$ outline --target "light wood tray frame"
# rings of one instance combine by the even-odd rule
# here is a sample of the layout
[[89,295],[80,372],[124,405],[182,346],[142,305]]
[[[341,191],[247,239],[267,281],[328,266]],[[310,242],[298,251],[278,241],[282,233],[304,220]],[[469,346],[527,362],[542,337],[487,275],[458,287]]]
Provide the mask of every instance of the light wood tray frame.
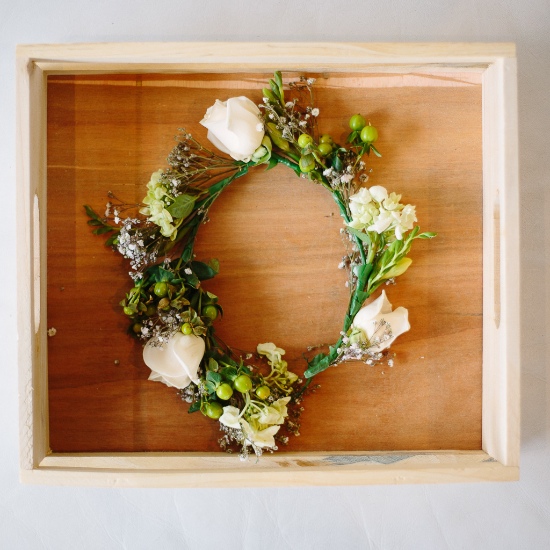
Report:
[[[519,287],[519,235],[516,60],[514,44],[332,44],[175,43],[28,45],[17,47],[17,131],[18,301],[21,480],[30,483],[123,486],[228,486],[323,485],[512,480],[519,478]],[[278,453],[263,456],[260,462],[240,463],[235,457],[211,453],[51,453],[49,445],[46,301],[46,154],[47,79],[48,75],[213,72],[267,72],[275,69],[313,71],[394,73],[472,71],[481,73],[482,93],[483,200],[483,331],[482,450],[467,451],[450,450],[334,453]]]

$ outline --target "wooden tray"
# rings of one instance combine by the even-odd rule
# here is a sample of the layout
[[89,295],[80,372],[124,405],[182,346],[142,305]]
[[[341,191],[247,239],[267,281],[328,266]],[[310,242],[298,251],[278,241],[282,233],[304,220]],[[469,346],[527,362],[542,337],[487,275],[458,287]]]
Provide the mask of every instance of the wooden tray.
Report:
[[[518,320],[517,163],[514,48],[509,45],[320,45],[180,44],[20,47],[19,209],[20,237],[20,364],[22,396],[22,479],[36,482],[149,485],[323,484],[518,478]],[[437,240],[418,242],[413,250],[414,267],[387,291],[391,302],[409,308],[412,330],[395,342],[395,367],[371,368],[352,363],[328,370],[317,378],[321,390],[304,401],[301,434],[277,453],[242,465],[236,457],[219,453],[217,424],[197,414],[189,415],[174,390],[147,381],[149,371],[141,362],[141,346],[125,335],[126,323],[118,305],[128,285],[127,265],[89,232],[82,206],[86,202],[101,210],[108,190],[130,201],[140,201],[151,172],[163,167],[178,127],[184,126],[204,143],[206,131],[197,123],[214,100],[244,94],[259,102],[262,86],[275,68],[291,79],[305,72],[317,78],[315,90],[322,131],[342,139],[350,114],[361,111],[379,128],[383,159],[372,159],[370,185],[385,185],[416,205],[421,228],[439,232]],[[219,258],[222,273],[207,287],[218,295],[226,313],[217,330],[225,341],[242,350],[253,350],[258,342],[273,341],[286,349],[292,369],[302,373],[306,346],[336,340],[347,302],[344,274],[336,268],[344,249],[339,232],[342,222],[327,192],[280,167],[267,173],[260,169],[233,184],[211,210],[211,222],[202,228],[197,247],[198,259]],[[45,331],[53,326],[58,333],[49,339]]]

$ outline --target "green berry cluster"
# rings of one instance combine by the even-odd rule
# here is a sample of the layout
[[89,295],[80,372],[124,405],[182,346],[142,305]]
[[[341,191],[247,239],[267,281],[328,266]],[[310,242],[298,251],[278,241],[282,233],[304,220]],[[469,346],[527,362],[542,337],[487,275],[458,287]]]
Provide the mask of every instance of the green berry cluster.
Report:
[[242,361],[238,364],[228,356],[222,356],[215,354],[206,361],[206,372],[205,381],[200,400],[191,405],[189,412],[199,410],[206,416],[217,421],[223,413],[223,407],[231,404],[242,408],[244,403],[254,399],[267,403],[272,393],[267,380],[260,374],[255,372],[253,367],[245,365]]
[[189,262],[184,265],[175,261],[167,264],[158,265],[148,269],[120,303],[124,313],[130,319],[130,333],[147,340],[151,335],[154,327],[165,328],[170,331],[180,329],[183,334],[193,334],[203,337],[222,311],[216,296],[201,287],[201,281],[213,277],[219,269],[217,261],[211,261],[208,265],[201,262]]

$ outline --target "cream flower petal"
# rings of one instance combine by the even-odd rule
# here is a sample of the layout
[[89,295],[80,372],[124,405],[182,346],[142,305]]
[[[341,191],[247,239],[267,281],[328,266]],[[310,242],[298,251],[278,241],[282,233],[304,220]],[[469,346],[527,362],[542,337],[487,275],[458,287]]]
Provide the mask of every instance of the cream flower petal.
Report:
[[198,381],[197,371],[204,354],[205,345],[203,339],[194,335],[184,335],[180,332],[176,332],[163,346],[153,345],[151,341],[146,344],[143,353],[144,362],[152,371],[150,379],[156,381],[160,381],[168,385],[182,389],[188,386],[191,381]]
[[368,204],[372,199],[368,189],[366,188],[361,188],[358,192],[354,194],[349,197],[350,202],[354,202],[362,204]]
[[364,323],[380,314],[386,314],[392,312],[392,305],[387,298],[385,291],[384,289],[379,297],[361,309],[355,316],[353,324],[356,325]]
[[280,426],[271,426],[268,428],[261,430],[257,430],[246,421],[241,419],[242,428],[248,440],[258,447],[274,447],[275,445],[274,435],[280,430]]
[[242,96],[231,98],[224,102],[217,100],[214,105],[209,108],[200,123],[208,129],[208,138],[216,147],[236,160],[247,161],[260,145],[265,134],[263,127],[259,123],[259,108],[249,99]]
[[380,234],[387,230],[392,224],[395,220],[395,218],[392,213],[385,210],[381,210],[377,218],[375,219],[373,224],[368,227],[368,231],[374,231]]
[[386,199],[388,198],[388,193],[385,187],[381,186],[373,186],[369,189],[370,195],[371,195],[373,199],[380,203],[381,203]]
[[[248,157],[261,145],[264,134],[264,129],[258,130],[258,115],[261,113],[255,104],[245,97],[230,98],[227,102],[227,127],[237,138],[237,144],[232,149],[231,156],[237,160],[243,160]],[[244,158],[235,158],[238,156]]]
[[230,428],[237,429],[241,430],[241,425],[239,420],[239,416],[241,411],[237,408],[233,406],[227,406],[223,408],[223,415],[219,418],[219,422],[226,426]]
[[174,387],[179,389],[183,389],[189,385],[191,381],[188,376],[184,375],[177,377],[164,376],[152,371],[148,379],[148,380],[161,382],[170,387]]
[[380,321],[384,320],[391,328],[392,337],[379,343],[372,348],[376,351],[381,351],[391,346],[397,337],[410,329],[410,325],[408,319],[408,310],[403,307],[399,307],[393,312],[392,307],[384,292],[373,302],[360,310],[355,317],[353,323],[353,327],[360,329],[371,344],[375,343],[376,339],[382,336]]
[[171,338],[171,343],[173,340],[172,351],[176,360],[179,364],[181,368],[193,382],[198,383],[199,379],[198,374],[198,370],[205,351],[205,342],[203,338],[195,335],[185,335],[178,332]]

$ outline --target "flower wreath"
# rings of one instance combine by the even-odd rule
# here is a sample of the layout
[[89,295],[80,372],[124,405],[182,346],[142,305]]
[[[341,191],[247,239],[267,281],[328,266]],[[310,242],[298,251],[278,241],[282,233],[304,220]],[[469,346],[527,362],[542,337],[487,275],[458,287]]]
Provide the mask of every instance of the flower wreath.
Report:
[[[231,451],[237,445],[244,459],[251,450],[258,456],[265,450],[277,450],[277,442],[287,443],[289,433],[298,434],[301,401],[313,377],[328,368],[348,360],[360,360],[371,366],[385,359],[393,363],[387,351],[397,336],[410,329],[407,310],[401,306],[394,311],[384,292],[366,307],[363,303],[382,285],[403,274],[412,263],[408,255],[414,240],[435,237],[435,233],[419,233],[414,205],[401,203],[401,196],[380,186],[363,187],[368,179],[364,155],[380,155],[374,144],[379,134],[359,113],[349,119],[351,131],[344,146],[336,144],[329,135],[319,135],[317,125],[319,110],[313,103],[313,79],[304,77],[284,88],[281,73],[277,72],[263,91],[263,103],[258,106],[246,97],[234,97],[209,107],[201,123],[208,131],[208,140],[232,159],[206,148],[183,129],[168,159],[169,168],[153,172],[141,205],[128,205],[110,193],[104,217],[85,205],[94,234],[109,234],[106,245],[111,246],[130,262],[133,285],[120,304],[130,323],[130,333],[144,342],[143,359],[152,372],[149,378],[180,390],[182,398],[191,404],[188,412],[199,411],[218,422],[223,433],[221,447]],[[298,175],[326,188],[337,204],[344,223],[341,230],[349,241],[349,248],[339,267],[347,270],[350,300],[338,341],[309,360],[302,380],[288,369],[284,350],[271,343],[258,344],[256,354],[240,355],[216,336],[214,325],[222,310],[217,298],[202,285],[219,272],[218,260],[195,261],[194,244],[200,225],[208,220],[209,209],[225,188],[253,168],[264,164],[270,170],[280,163]],[[126,209],[138,207],[140,215],[122,217]],[[262,357],[268,362],[268,372],[257,365]]]

